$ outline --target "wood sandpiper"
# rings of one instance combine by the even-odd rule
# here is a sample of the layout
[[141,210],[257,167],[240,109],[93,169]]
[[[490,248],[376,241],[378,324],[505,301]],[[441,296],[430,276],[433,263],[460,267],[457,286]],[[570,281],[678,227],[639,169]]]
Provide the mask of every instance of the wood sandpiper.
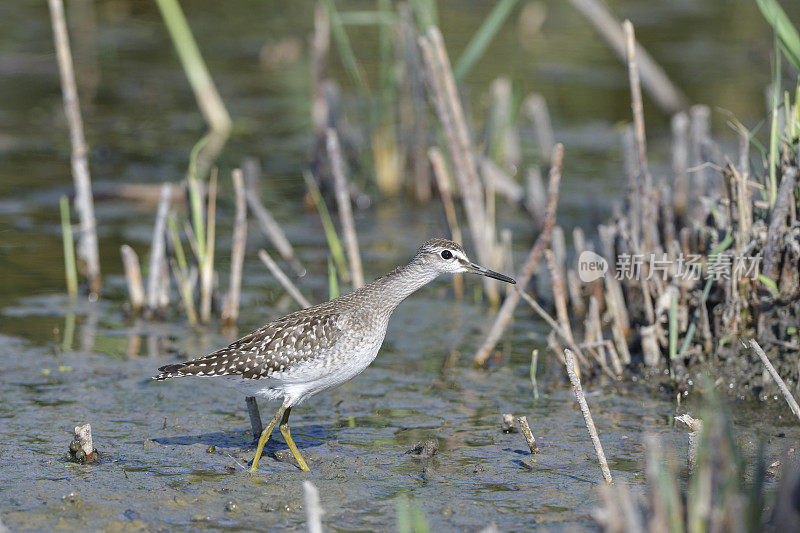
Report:
[[222,377],[249,396],[283,401],[275,416],[261,434],[250,472],[256,469],[264,447],[276,424],[300,468],[304,471],[310,470],[291,437],[288,422],[291,409],[314,394],[341,385],[365,370],[376,357],[384,339],[389,319],[393,311],[405,298],[443,273],[474,273],[515,284],[513,279],[470,262],[461,244],[445,239],[431,239],[423,244],[410,262],[361,288],[332,300],[293,313],[269,323],[226,347],[209,354],[181,363],[163,366],[154,378],[159,381],[182,376]]

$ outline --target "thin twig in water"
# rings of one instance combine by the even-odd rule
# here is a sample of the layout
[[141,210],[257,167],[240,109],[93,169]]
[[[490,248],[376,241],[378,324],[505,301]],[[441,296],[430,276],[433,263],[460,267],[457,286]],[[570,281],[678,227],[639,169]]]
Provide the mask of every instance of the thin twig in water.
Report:
[[287,292],[303,309],[311,306],[311,304],[300,292],[294,284],[283,272],[277,264],[266,251],[262,249],[258,254],[260,259],[269,269],[273,276],[277,279]]
[[100,272],[99,252],[93,201],[91,180],[88,162],[88,149],[85,138],[66,22],[64,12],[63,0],[49,0],[49,6],[60,75],[64,108],[69,128],[72,149],[71,156],[72,173],[76,191],[75,206],[79,216],[81,229],[78,239],[78,255],[85,263],[89,285],[90,297],[97,298],[103,286]]
[[[563,159],[563,147],[560,143],[555,145],[551,159],[552,163],[549,177],[548,190],[548,198],[544,226],[533,247],[529,253],[517,279],[517,287],[526,287],[545,249],[549,246],[555,224],[558,195]],[[512,291],[506,297],[484,342],[473,357],[473,363],[477,366],[483,366],[513,316],[513,312],[519,300],[519,291]]]
[[337,133],[330,127],[327,131],[327,148],[331,164],[336,194],[337,205],[347,250],[354,290],[364,286],[364,278],[352,209],[348,184],[345,176],[344,163]]
[[531,454],[539,453],[539,449],[537,445],[534,437],[528,423],[526,416],[521,416],[517,418],[517,420],[519,425],[522,433],[529,447]]
[[231,266],[229,290],[222,311],[222,323],[229,325],[235,325],[238,319],[241,288],[242,273],[245,251],[247,232],[247,207],[246,194],[243,176],[240,169],[234,169],[232,176],[236,199],[236,207],[233,240],[231,250]]
[[771,376],[778,386],[793,413],[800,419],[800,407],[790,392],[788,388],[764,352],[755,339],[753,339],[749,342],[752,348],[760,358],[767,369]]
[[597,454],[601,470],[606,483],[612,484],[613,482],[611,475],[601,443],[584,395],[580,381],[574,369],[574,357],[572,352],[568,348],[564,352],[566,369],[586,424],[589,433]]

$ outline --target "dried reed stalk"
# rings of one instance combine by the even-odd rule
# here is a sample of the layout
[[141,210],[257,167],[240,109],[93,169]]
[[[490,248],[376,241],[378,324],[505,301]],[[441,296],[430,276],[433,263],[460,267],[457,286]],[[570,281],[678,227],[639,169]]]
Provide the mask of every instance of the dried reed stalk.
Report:
[[311,39],[310,54],[311,58],[312,102],[312,122],[316,136],[323,136],[326,129],[329,115],[328,101],[325,96],[324,83],[326,76],[328,54],[330,46],[330,23],[327,10],[323,5],[317,4],[314,11],[314,29]]
[[551,280],[553,294],[557,317],[562,329],[566,335],[566,337],[570,343],[574,343],[574,339],[567,309],[567,299],[565,285],[561,268],[562,268],[555,258],[555,255],[551,249],[546,249],[544,253]]
[[64,108],[69,128],[72,149],[71,154],[71,167],[76,192],[75,197],[75,207],[79,217],[81,230],[78,236],[78,257],[84,261],[89,285],[90,299],[99,297],[102,287],[99,256],[99,251],[88,158],[88,147],[85,139],[67,27],[65,19],[63,0],[48,0],[53,30],[61,83]]
[[[492,236],[487,235],[485,205],[473,147],[462,105],[458,95],[449,59],[446,52],[441,34],[437,28],[432,26],[419,40],[427,79],[430,97],[445,133],[453,165],[453,171],[458,183],[474,245],[480,262],[489,264]],[[485,280],[485,287],[496,294],[496,286]]]
[[[445,162],[440,150],[436,147],[430,147],[428,154],[436,181],[450,231],[451,237],[456,243],[463,244],[463,240],[451,191],[450,181]],[[455,297],[459,300],[463,298],[464,287],[462,275],[458,274],[453,277]]]
[[794,191],[797,174],[796,168],[791,167],[784,172],[778,191],[776,203],[772,213],[769,229],[767,233],[767,241],[764,247],[763,255],[764,259],[763,276],[777,282],[778,270],[782,254],[781,248],[784,237],[784,231],[787,226],[787,220],[791,215],[794,202]]
[[166,222],[170,204],[171,192],[171,185],[168,183],[164,183],[161,188],[160,198],[157,210],[151,247],[149,266],[147,292],[147,302],[148,312],[152,314],[160,313],[164,309],[160,309],[159,303],[160,287],[162,283],[162,271],[163,265],[166,255]]
[[[423,66],[416,40],[417,31],[415,25],[411,6],[405,2],[401,2],[397,7],[400,20],[400,31],[402,48],[400,52],[405,69],[405,79],[411,107],[410,117],[411,123],[409,145],[415,196],[418,201],[425,202],[432,198],[430,168],[426,159],[426,142],[430,130],[429,126],[425,101],[425,91]],[[406,115],[404,109],[400,116]]]
[[140,312],[144,306],[145,300],[145,293],[142,281],[139,259],[135,251],[128,245],[122,245],[120,249],[122,258],[132,311],[136,314]]
[[673,182],[672,189],[674,214],[681,220],[686,216],[689,200],[688,166],[689,160],[689,120],[687,115],[684,111],[674,114],[671,120],[672,141],[671,148],[672,159],[671,163],[672,167]]
[[246,188],[248,192],[246,198],[249,209],[255,216],[263,233],[265,234],[284,260],[288,262],[292,270],[297,277],[302,277],[307,273],[306,269],[298,259],[292,246],[280,225],[261,201],[258,189],[258,170],[257,165],[251,164],[244,165]]
[[261,249],[258,254],[260,259],[268,268],[273,275],[279,282],[287,292],[303,309],[311,306],[311,304],[300,292],[294,284],[283,272],[277,264],[265,250]]
[[209,183],[206,228],[206,234],[205,253],[200,266],[200,321],[207,324],[211,319],[214,272],[215,241],[216,219],[217,175],[215,168],[212,172]]
[[327,148],[333,174],[336,200],[348,256],[354,289],[358,289],[364,285],[364,277],[351,203],[348,183],[345,174],[344,163],[337,133],[330,127],[327,131]]
[[[665,113],[673,114],[687,107],[688,100],[682,92],[672,83],[663,70],[653,59],[642,46],[637,43],[636,50],[645,87],[654,101]],[[620,58],[624,61],[626,57],[625,36],[620,24],[600,0],[570,0],[573,5],[595,28]]]
[[637,177],[642,201],[641,208],[641,219],[645,250],[650,251],[654,250],[656,236],[651,234],[651,222],[653,214],[652,203],[652,181],[648,166],[646,151],[646,143],[644,115],[638,63],[636,55],[636,44],[633,26],[629,20],[624,20],[623,25],[626,41],[626,53],[629,75],[629,79],[631,94],[631,105],[633,114],[636,145]]
[[613,482],[608,464],[600,442],[598,434],[582,390],[580,379],[574,369],[574,358],[573,353],[568,349],[564,349],[564,355],[566,363],[565,366],[577,400],[597,455],[602,474],[607,484],[612,484]]
[[221,314],[223,324],[231,326],[236,324],[238,319],[241,290],[242,272],[246,245],[247,229],[247,208],[246,191],[242,171],[234,168],[232,175],[234,187],[236,208],[231,253],[231,265],[229,289]]
[[[563,146],[559,143],[554,146],[548,183],[548,199],[545,211],[544,226],[533,247],[530,251],[517,278],[519,288],[525,287],[528,283],[536,268],[545,249],[549,246],[555,224],[559,189],[563,159]],[[477,366],[484,366],[491,353],[511,319],[520,297],[520,291],[512,291],[505,299],[485,340],[473,357],[473,363]]]
[[777,385],[784,397],[793,413],[800,419],[800,407],[794,398],[786,385],[764,352],[755,339],[752,339],[749,343],[767,369],[770,375]]

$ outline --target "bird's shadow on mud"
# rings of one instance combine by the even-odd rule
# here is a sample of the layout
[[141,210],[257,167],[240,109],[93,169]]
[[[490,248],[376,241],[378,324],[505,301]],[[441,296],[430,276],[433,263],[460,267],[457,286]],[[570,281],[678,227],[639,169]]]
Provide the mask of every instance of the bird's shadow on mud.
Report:
[[[256,449],[258,439],[254,439],[250,429],[239,431],[206,433],[197,435],[187,435],[164,437],[157,437],[150,439],[155,443],[167,446],[189,446],[199,444],[229,450],[243,450]],[[293,428],[292,437],[299,449],[304,449],[319,445],[326,440],[330,439],[330,428],[320,425],[309,425]],[[287,446],[277,426],[273,431],[265,447],[265,452],[272,452],[286,448]]]

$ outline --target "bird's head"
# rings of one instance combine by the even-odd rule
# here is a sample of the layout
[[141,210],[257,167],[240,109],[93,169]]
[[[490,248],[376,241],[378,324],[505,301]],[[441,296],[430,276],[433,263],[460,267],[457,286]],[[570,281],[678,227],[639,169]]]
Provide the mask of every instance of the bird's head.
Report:
[[419,249],[415,257],[416,262],[439,273],[475,273],[509,283],[516,284],[515,280],[509,277],[478,265],[470,261],[461,245],[453,241],[440,238],[435,238],[427,241]]

